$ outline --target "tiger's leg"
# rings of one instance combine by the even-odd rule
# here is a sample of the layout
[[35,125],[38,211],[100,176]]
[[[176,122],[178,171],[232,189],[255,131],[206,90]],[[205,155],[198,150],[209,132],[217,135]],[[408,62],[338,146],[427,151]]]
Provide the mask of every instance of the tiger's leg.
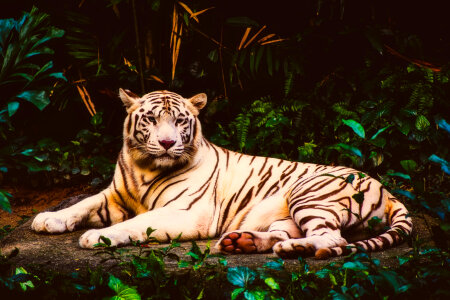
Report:
[[208,227],[205,223],[204,212],[180,210],[169,207],[162,207],[141,214],[133,218],[106,228],[89,230],[82,235],[79,240],[79,245],[84,248],[93,248],[96,243],[100,242],[100,237],[103,236],[110,239],[113,246],[130,244],[130,239],[133,241],[143,241],[147,239],[147,229],[150,227],[156,231],[152,233],[152,236],[161,242],[167,242],[181,234],[180,240],[185,240],[204,239],[210,237],[208,233]]
[[300,232],[298,228],[291,218],[289,217],[283,219],[277,220],[271,224],[267,232],[240,230],[233,231],[224,234],[216,244],[216,249],[225,254],[256,253],[260,253],[270,251],[277,242],[287,240],[287,239],[300,237]]
[[119,205],[115,200],[110,189],[106,189],[98,194],[87,198],[72,206],[55,212],[47,212],[39,213],[34,219],[31,226],[32,230],[37,232],[60,233],[74,230],[81,227],[103,227],[120,222],[128,218],[133,213]]
[[[279,242],[274,245],[273,249],[276,254],[281,257],[302,256],[310,256],[315,254],[318,249],[347,245],[347,241],[341,236],[340,223],[341,225],[340,215],[335,207],[331,204],[322,203],[313,205],[309,204],[303,205],[292,205],[291,210],[294,221],[298,226],[304,238],[289,239]],[[294,208],[299,207],[299,209]]]

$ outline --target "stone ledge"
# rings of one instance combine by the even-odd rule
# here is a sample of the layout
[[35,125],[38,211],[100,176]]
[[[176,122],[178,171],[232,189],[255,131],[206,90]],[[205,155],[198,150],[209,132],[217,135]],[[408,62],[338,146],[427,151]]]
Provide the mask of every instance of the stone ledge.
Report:
[[[32,219],[18,227],[0,242],[0,251],[4,255],[18,247],[20,253],[11,260],[14,265],[32,268],[42,268],[52,271],[67,273],[86,271],[88,267],[92,269],[100,265],[106,270],[114,265],[113,262],[102,262],[105,256],[95,254],[96,250],[81,249],[78,245],[78,238],[87,230],[80,230],[68,233],[54,235],[34,233],[30,228]],[[271,259],[277,257],[272,253],[267,254],[237,255],[227,256],[228,266],[246,266],[252,268],[260,267]],[[388,267],[394,267],[398,266],[397,256],[407,253],[411,248],[405,243],[396,247],[380,252],[372,253],[372,257],[380,260],[382,265]],[[426,223],[435,225],[436,221],[430,217],[425,216],[426,220],[418,217],[413,218],[415,230],[419,237],[427,241],[432,239]],[[321,261],[311,258],[305,258],[311,269],[318,269],[331,262],[342,261],[343,257],[339,257]],[[65,200],[48,211],[58,210],[71,205],[83,199],[89,195],[79,195]],[[175,248],[173,253],[181,257],[191,248],[191,242],[182,242],[180,248]],[[285,259],[287,269],[292,270],[299,264],[297,259]],[[166,267],[170,270],[177,270],[176,261],[168,261]],[[208,241],[196,241],[201,250],[205,250]],[[130,254],[136,254],[139,250],[135,247],[123,247],[130,250]],[[212,248],[217,239],[213,239],[210,244]],[[163,245],[154,247],[163,247],[168,245]]]

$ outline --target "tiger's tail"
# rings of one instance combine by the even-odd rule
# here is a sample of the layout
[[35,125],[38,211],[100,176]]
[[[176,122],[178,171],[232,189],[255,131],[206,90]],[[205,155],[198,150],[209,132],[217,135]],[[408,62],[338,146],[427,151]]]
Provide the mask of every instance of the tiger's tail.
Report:
[[360,251],[363,249],[367,252],[370,252],[383,250],[399,244],[403,242],[407,236],[411,235],[413,226],[408,211],[404,205],[393,197],[389,197],[387,201],[387,222],[390,226],[390,229],[379,235],[369,239],[359,241],[342,246],[330,248],[323,248],[316,251],[315,256],[316,259],[325,259],[338,256],[346,255]]

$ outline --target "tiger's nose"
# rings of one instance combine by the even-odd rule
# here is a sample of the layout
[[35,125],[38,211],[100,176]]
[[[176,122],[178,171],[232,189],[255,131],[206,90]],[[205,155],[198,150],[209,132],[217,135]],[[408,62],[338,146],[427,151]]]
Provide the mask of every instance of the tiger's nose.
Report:
[[159,144],[167,150],[172,147],[175,143],[175,141],[171,140],[159,140]]

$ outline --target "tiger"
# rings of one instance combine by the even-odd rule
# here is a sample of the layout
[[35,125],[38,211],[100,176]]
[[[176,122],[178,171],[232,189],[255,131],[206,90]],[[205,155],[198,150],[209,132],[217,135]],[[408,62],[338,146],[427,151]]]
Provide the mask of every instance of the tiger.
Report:
[[[182,241],[219,238],[214,248],[221,254],[243,254],[273,252],[281,258],[313,256],[319,260],[360,251],[379,251],[400,243],[411,234],[413,224],[405,206],[384,188],[381,183],[368,175],[351,168],[289,161],[280,159],[242,154],[215,145],[203,137],[199,114],[208,101],[204,92],[187,99],[171,91],[155,91],[140,97],[128,90],[120,89],[119,94],[127,112],[123,128],[123,146],[119,154],[112,181],[106,189],[71,206],[55,212],[41,212],[34,218],[31,227],[34,232],[57,233],[72,231],[85,227],[90,228],[78,239],[81,248],[93,248],[106,237],[110,240],[111,246],[123,246],[135,241],[146,241],[148,227],[156,229],[151,235],[161,242],[168,242],[177,237]],[[347,241],[347,235],[359,238]],[[369,228],[374,230],[370,236]]]

